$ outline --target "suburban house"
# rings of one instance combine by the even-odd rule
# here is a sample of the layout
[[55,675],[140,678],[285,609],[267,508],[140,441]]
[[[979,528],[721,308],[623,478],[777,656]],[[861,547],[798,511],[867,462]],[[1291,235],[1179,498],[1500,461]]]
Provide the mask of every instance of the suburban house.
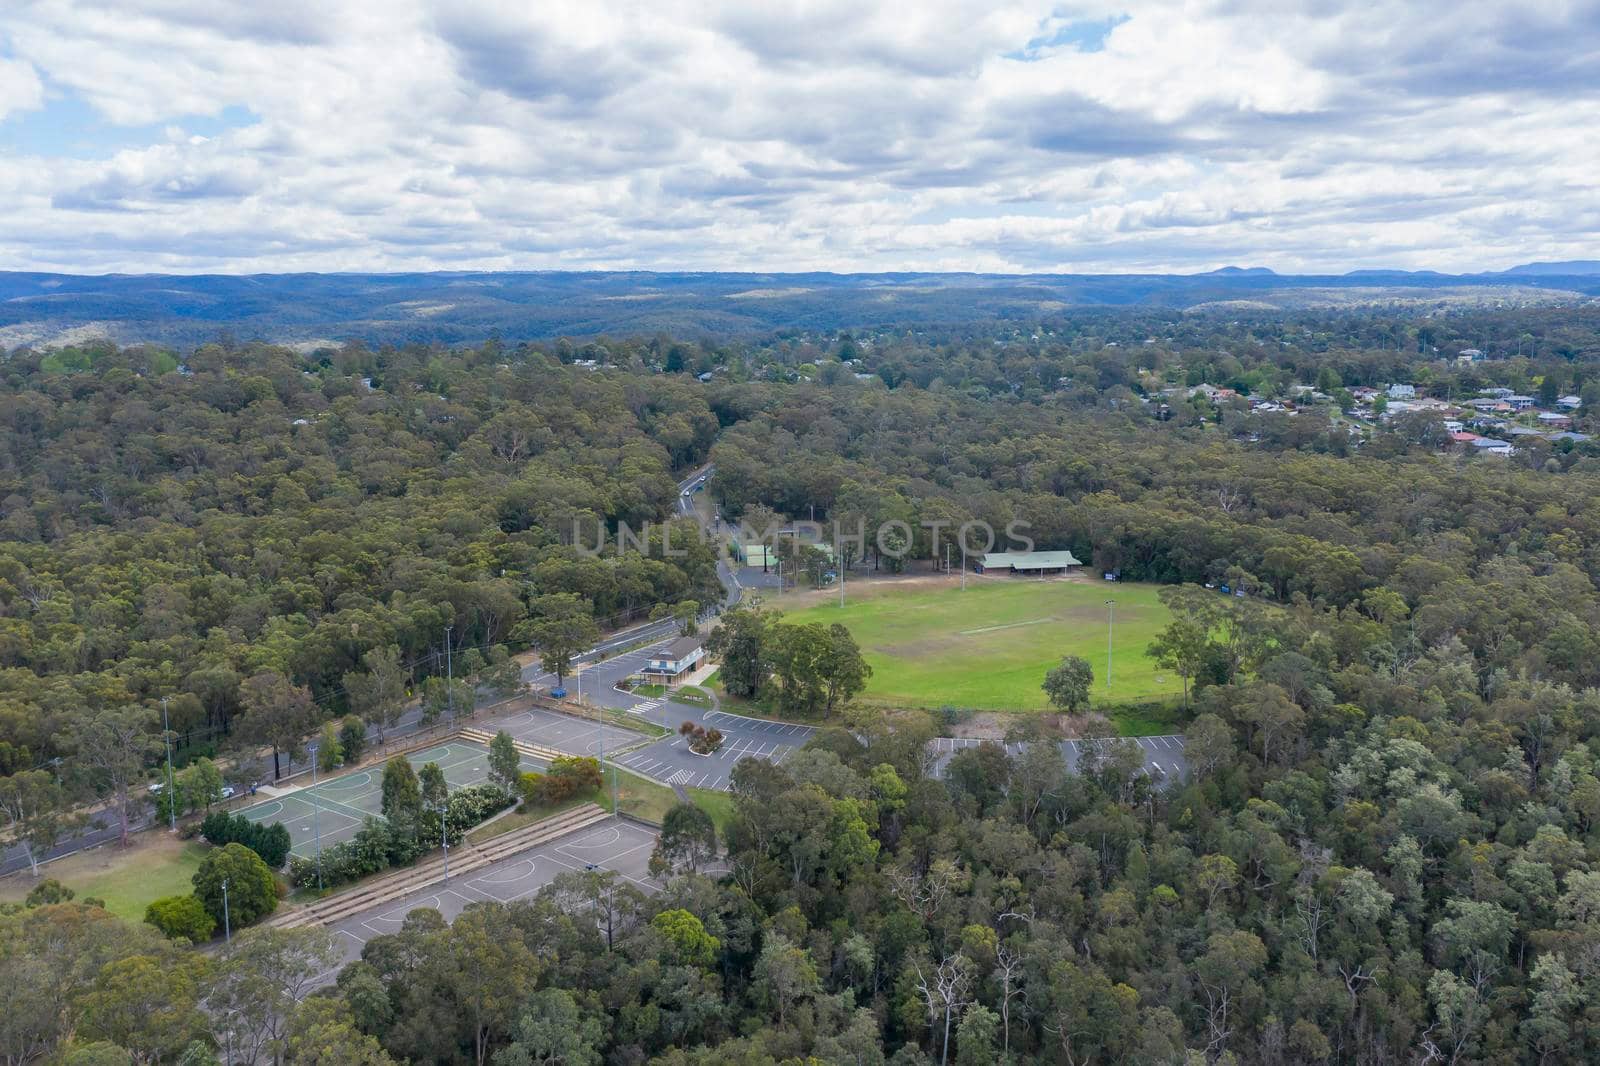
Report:
[[1003,573],[1042,576],[1049,574],[1065,574],[1084,565],[1069,550],[1051,551],[985,553],[974,565],[978,573]]
[[1495,456],[1509,456],[1512,452],[1512,445],[1508,442],[1485,437],[1480,437],[1468,443],[1477,449],[1478,453]]
[[1553,412],[1541,412],[1536,416],[1541,425],[1557,428],[1570,428],[1572,421],[1571,416],[1563,413]]
[[1416,397],[1416,390],[1414,386],[1409,384],[1392,384],[1388,386],[1387,394],[1390,399],[1399,400],[1410,399]]
[[704,639],[698,636],[686,636],[674,640],[663,649],[653,653],[642,673],[646,681],[661,684],[674,684],[699,664],[705,658]]

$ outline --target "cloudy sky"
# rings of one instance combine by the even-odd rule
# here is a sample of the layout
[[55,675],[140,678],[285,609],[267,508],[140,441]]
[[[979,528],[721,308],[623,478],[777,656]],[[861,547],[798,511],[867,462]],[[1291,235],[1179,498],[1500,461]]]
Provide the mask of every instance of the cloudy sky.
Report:
[[1296,271],[1386,267],[1479,270],[1539,259],[1600,258],[1600,2],[1498,0],[1184,0],[1120,3],[797,0],[576,0],[5,0],[0,40],[0,268],[94,272],[614,268],[761,270],[1195,271],[1233,263]]

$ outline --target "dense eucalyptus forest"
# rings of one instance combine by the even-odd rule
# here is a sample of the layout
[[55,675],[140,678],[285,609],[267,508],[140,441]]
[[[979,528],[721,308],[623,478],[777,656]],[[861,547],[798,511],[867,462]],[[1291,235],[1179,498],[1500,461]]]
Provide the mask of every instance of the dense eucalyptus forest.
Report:
[[[1600,1060],[1600,453],[1589,440],[1530,438],[1506,458],[1461,454],[1428,413],[1367,422],[1349,414],[1348,390],[1403,381],[1443,399],[1494,387],[1581,396],[1573,427],[1600,422],[1600,316],[1553,309],[1418,319],[1355,311],[1230,318],[1111,311],[1005,326],[791,332],[746,342],[670,338],[312,351],[217,342],[184,354],[102,345],[51,353],[16,351],[0,362],[0,778],[38,798],[12,834],[59,835],[75,804],[128,805],[157,763],[162,698],[193,753],[284,746],[348,711],[382,724],[439,669],[445,639],[485,677],[576,601],[603,627],[717,593],[716,546],[586,556],[574,528],[672,519],[678,473],[714,461],[710,491],[731,518],[757,509],[830,521],[1029,521],[1034,538],[1133,580],[1236,586],[1251,596],[1226,610],[1195,594],[1166,635],[1189,663],[1188,780],[1153,783],[1131,746],[1107,739],[1069,775],[1054,745],[971,747],[933,778],[925,746],[937,725],[919,715],[855,716],[779,766],[741,761],[713,873],[705,826],[686,812],[667,819],[653,895],[600,870],[565,874],[533,899],[472,908],[452,925],[423,910],[316,989],[336,953],[322,931],[255,930],[210,953],[47,892],[0,917],[0,1062],[144,1062],[704,1064],[827,1063],[1562,1063]],[[1242,395],[1290,397],[1314,386],[1326,402],[1254,412]],[[1186,390],[1205,383],[1241,394],[1218,402]],[[1456,360],[1470,344],[1500,358]]]

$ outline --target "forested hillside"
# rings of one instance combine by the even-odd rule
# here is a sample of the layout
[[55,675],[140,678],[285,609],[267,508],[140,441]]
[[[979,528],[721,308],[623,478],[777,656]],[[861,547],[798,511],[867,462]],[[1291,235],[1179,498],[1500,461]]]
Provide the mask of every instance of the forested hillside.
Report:
[[676,494],[671,471],[704,455],[718,426],[693,383],[590,374],[525,351],[512,362],[490,348],[462,355],[416,350],[375,354],[356,348],[310,363],[282,349],[210,347],[189,354],[181,371],[166,353],[102,348],[86,356],[84,372],[42,369],[36,355],[6,361],[0,438],[0,770],[22,769],[73,751],[82,721],[173,696],[174,730],[223,742],[241,705],[240,682],[263,673],[288,677],[330,713],[348,705],[345,678],[366,672],[375,654],[409,684],[442,670],[447,625],[456,656],[525,647],[517,626],[575,594],[600,622],[616,625],[659,604],[716,596],[714,553],[685,537],[691,557],[583,560],[571,545],[574,522],[642,522],[669,517]]
[[[928,766],[929,718],[852,712],[779,766],[743,760],[711,874],[706,815],[681,807],[661,838],[654,894],[604,871],[571,871],[532,899],[473,907],[453,925],[421,910],[304,1002],[267,998],[256,1060],[304,1063],[992,1063],[1574,1063],[1600,1061],[1600,459],[1592,440],[1530,438],[1504,458],[1462,453],[1428,412],[1369,422],[1350,414],[1349,390],[1403,379],[1438,397],[1495,387],[1578,395],[1572,426],[1594,429],[1600,373],[1593,318],[1556,314],[1479,322],[1394,319],[1190,320],[1145,344],[1106,340],[1150,328],[1140,317],[1076,319],[1070,331],[785,335],[746,345],[648,339],[589,345],[323,351],[210,346],[170,361],[144,348],[9,357],[0,398],[0,769],[17,776],[62,756],[61,785],[86,798],[115,788],[90,725],[123,716],[148,740],[157,699],[170,695],[224,746],[256,713],[243,682],[268,671],[308,690],[324,715],[366,699],[389,654],[419,679],[432,672],[445,627],[489,664],[540,619],[581,599],[597,620],[715,594],[714,548],[588,560],[570,544],[572,518],[636,524],[672,513],[676,471],[714,460],[710,490],[732,517],[756,508],[828,522],[1031,521],[1033,538],[1131,578],[1182,584],[1161,649],[1194,686],[1186,723],[1188,780],[1153,782],[1132,745],[1106,740],[1067,773],[1056,744],[964,749],[936,779]],[[331,949],[316,933],[254,933],[214,957],[118,924],[91,904],[42,900],[0,918],[0,987],[33,989],[0,1018],[0,1058],[29,1063],[103,1042],[148,1062],[205,1062],[240,1025],[223,990],[324,972]],[[1431,351],[1473,327],[1535,339],[1534,355],[1464,364]],[[1324,392],[1290,412],[1252,410],[1241,394],[1284,397]],[[1040,721],[1018,716],[1011,736],[1042,740]],[[1241,396],[1189,395],[1203,383]]]

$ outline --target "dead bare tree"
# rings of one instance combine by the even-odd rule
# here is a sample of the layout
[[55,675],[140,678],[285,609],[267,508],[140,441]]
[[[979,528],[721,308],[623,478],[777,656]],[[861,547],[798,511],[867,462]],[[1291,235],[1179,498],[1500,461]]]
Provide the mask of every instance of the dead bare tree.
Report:
[[939,1025],[942,1017],[941,1066],[947,1066],[951,1023],[972,1003],[970,963],[964,955],[956,954],[945,957],[930,973],[924,961],[917,960],[912,963],[917,977],[916,989],[925,1001],[930,1028]]

